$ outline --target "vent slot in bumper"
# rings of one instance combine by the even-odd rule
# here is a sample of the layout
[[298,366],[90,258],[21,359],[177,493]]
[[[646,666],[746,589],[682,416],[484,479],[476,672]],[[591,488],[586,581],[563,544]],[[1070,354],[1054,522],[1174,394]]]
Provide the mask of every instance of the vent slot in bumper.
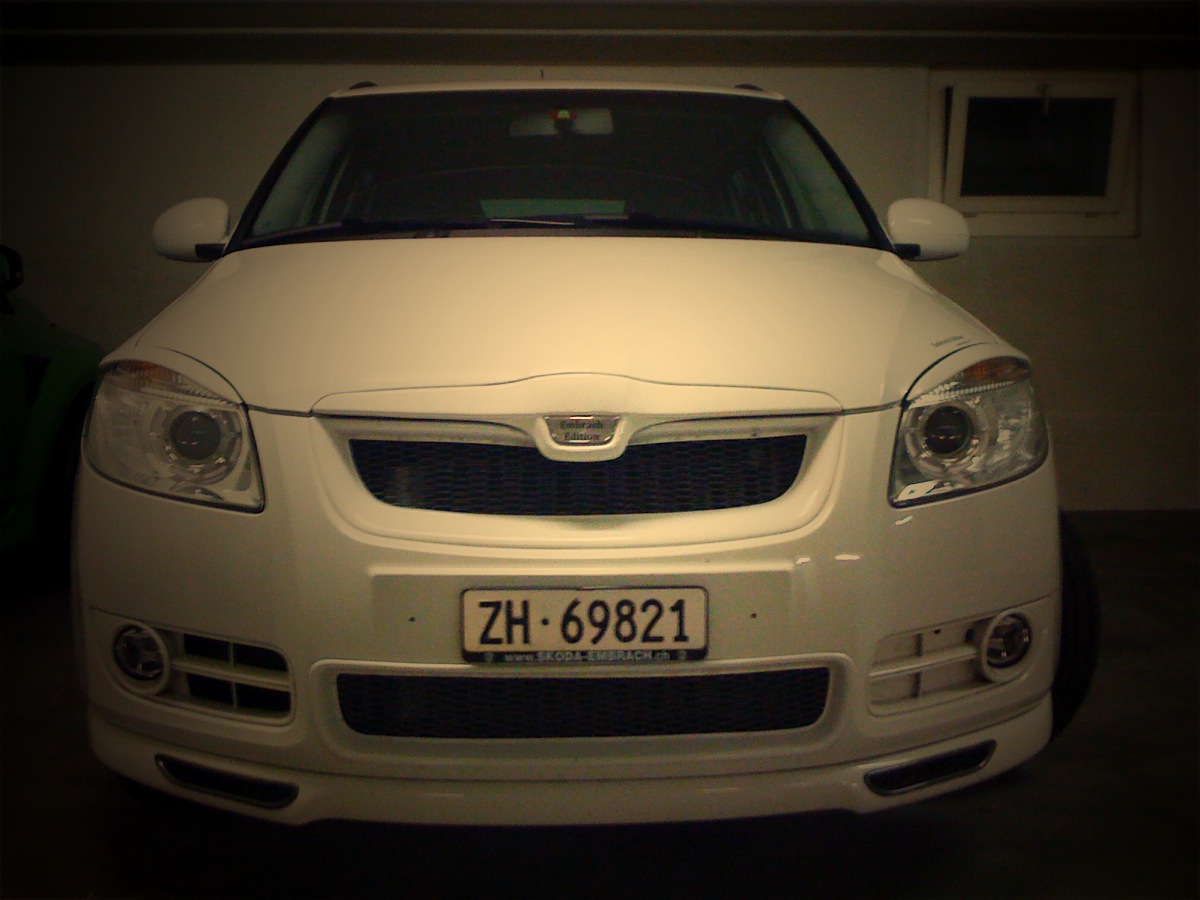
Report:
[[616,677],[451,677],[342,673],[337,676],[337,695],[343,719],[352,730],[366,735],[458,739],[569,738],[751,732],[804,728],[817,722],[824,712],[829,692],[830,669],[818,667],[764,672],[686,676]]
[[266,809],[281,809],[293,803],[300,791],[297,785],[241,775],[189,762],[159,753],[155,758],[156,764],[165,777],[175,785]]
[[983,743],[900,766],[871,772],[865,776],[866,785],[875,793],[884,796],[893,796],[924,788],[979,771],[988,763],[996,747],[996,741],[988,741]]
[[270,648],[188,633],[158,630],[170,650],[171,679],[161,699],[204,709],[254,718],[263,721],[281,723],[290,717],[293,703],[293,689],[287,663],[282,654]]

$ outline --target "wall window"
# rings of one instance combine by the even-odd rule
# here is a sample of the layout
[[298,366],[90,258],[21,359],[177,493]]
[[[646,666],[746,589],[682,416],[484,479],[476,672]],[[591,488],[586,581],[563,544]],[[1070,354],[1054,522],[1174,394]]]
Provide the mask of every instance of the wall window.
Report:
[[973,234],[1133,234],[1136,230],[1136,180],[1134,176],[1134,135],[1136,76],[1115,74],[986,73],[936,72],[931,78],[931,183],[933,196],[955,207],[970,219]]

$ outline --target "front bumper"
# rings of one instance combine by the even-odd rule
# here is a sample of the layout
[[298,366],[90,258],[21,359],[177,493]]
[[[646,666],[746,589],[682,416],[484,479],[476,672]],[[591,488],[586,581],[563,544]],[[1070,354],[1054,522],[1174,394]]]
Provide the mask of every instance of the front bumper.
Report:
[[[746,509],[689,515],[690,533],[665,516],[647,519],[608,528],[542,521],[511,529],[472,516],[472,530],[458,543],[439,531],[449,514],[423,515],[427,534],[405,532],[413,517],[382,506],[348,478],[327,432],[312,418],[253,414],[265,483],[268,508],[256,516],[181,503],[116,486],[84,466],[80,473],[75,609],[94,749],[107,765],[138,781],[223,806],[294,823],[328,817],[420,822],[523,823],[653,821],[771,814],[823,808],[877,810],[989,777],[1032,756],[1047,741],[1058,622],[1057,514],[1051,465],[1011,484],[957,499],[897,512],[883,498],[897,417],[894,410],[839,418],[825,435],[800,488],[767,505],[771,526],[718,537],[724,524],[751,521]],[[820,716],[805,727],[692,734],[482,739],[364,733],[349,724],[335,689],[340,674],[469,679],[732,676],[818,667],[829,670],[828,693]],[[708,658],[691,663],[522,666],[463,662],[460,599],[466,589],[700,586],[709,594]],[[269,651],[286,661],[286,675],[244,682],[286,691],[287,703],[267,712],[218,701],[142,696],[126,688],[111,659],[114,630],[131,621],[199,639]],[[925,675],[880,676],[921,669],[924,649],[952,656],[976,638],[977,623],[1018,608],[1034,628],[1033,650],[1016,678],[994,682],[977,677],[970,658]],[[919,763],[904,791],[880,793],[867,787],[866,775]],[[278,808],[231,797],[255,786],[296,796]]]

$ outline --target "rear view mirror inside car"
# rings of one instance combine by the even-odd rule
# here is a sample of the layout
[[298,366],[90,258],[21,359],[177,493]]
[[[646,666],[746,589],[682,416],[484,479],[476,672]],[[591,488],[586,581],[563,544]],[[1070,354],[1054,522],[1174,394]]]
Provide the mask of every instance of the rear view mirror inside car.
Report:
[[613,133],[613,121],[611,111],[605,108],[592,108],[588,109],[554,109],[521,115],[513,120],[510,130],[510,137],[555,136],[565,134],[588,135],[609,135]]

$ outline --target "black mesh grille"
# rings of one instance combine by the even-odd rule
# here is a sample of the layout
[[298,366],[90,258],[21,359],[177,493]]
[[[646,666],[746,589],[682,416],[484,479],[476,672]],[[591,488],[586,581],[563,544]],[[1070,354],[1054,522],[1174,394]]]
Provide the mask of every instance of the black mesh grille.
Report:
[[559,738],[749,732],[799,728],[815,723],[825,710],[830,671],[823,667],[758,673],[667,677],[581,678],[547,677],[436,677],[340,674],[336,680],[342,716],[350,728],[362,734],[402,737],[451,738]]
[[361,480],[376,498],[395,506],[477,514],[541,516],[574,516],[680,512],[732,508],[764,503],[779,497],[794,483],[804,456],[804,435],[754,439],[678,442],[630,446],[618,459],[595,462],[563,462],[546,459],[536,448],[477,444],[372,440],[350,440],[351,452]]

